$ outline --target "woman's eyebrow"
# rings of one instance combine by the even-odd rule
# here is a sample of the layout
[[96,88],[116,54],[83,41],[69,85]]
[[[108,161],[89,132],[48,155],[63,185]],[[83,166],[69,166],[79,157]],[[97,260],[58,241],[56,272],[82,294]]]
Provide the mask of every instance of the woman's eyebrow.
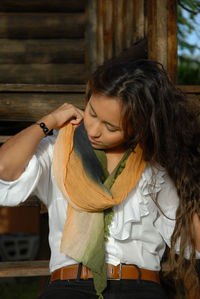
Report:
[[[105,123],[116,129],[120,130],[121,128],[120,127],[113,124],[107,121],[102,121]],[[89,105],[92,111],[95,115],[97,115],[94,109],[91,104],[90,102]]]
[[89,101],[89,105],[94,114],[96,115],[96,113],[90,102]]

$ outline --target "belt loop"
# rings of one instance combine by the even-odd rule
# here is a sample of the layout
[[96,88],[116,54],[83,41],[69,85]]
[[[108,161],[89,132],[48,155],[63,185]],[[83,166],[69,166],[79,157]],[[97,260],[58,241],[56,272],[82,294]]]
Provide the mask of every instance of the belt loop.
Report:
[[86,280],[88,279],[88,268],[87,267],[83,265],[81,274],[83,279]]
[[137,282],[140,283],[141,281],[141,271],[139,267],[135,264],[132,265],[135,266],[135,267],[138,271],[138,277]]
[[63,268],[61,268],[61,272],[60,275],[62,281],[63,279]]
[[119,278],[121,281],[122,273],[122,263],[120,263],[119,268]]
[[77,276],[77,280],[80,281],[81,273],[82,267],[82,263],[79,263],[78,268]]

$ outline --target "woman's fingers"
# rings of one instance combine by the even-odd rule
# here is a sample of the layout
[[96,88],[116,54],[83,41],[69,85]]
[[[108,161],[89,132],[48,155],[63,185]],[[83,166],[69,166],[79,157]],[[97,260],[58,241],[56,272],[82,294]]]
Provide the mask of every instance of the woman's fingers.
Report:
[[51,113],[55,121],[55,129],[58,128],[62,127],[65,123],[69,121],[74,125],[79,125],[82,120],[84,116],[84,112],[81,110],[70,104],[69,105],[67,102]]

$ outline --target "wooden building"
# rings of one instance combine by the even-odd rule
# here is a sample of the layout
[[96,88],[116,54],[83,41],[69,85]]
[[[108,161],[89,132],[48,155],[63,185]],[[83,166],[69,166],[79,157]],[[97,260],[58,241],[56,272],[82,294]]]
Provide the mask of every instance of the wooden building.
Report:
[[[60,0],[53,1],[48,0],[0,0],[0,7],[0,142],[4,142],[10,136],[34,122],[66,101],[84,109],[84,97],[85,85],[91,73],[101,64],[110,59],[130,59],[147,58],[156,60],[162,63],[174,82],[176,82],[177,54],[177,44],[176,13],[177,5],[176,0]],[[191,93],[194,97],[200,93],[200,87],[183,87],[183,91]],[[18,270],[14,272],[5,270],[0,276],[10,276]],[[42,271],[40,266],[40,272],[30,272],[43,275],[47,274],[49,270]]]
[[[159,60],[169,72],[171,76],[175,81],[177,56],[176,41],[176,1],[172,0],[75,0],[72,1],[62,0],[52,1],[48,0],[0,0],[0,132],[1,136],[13,135],[17,131],[35,121],[45,114],[53,110],[65,101],[73,103],[82,108],[84,107],[84,98],[85,84],[90,74],[95,70],[97,66],[114,57],[121,57],[127,59],[147,58]],[[7,137],[1,137],[4,141]]]

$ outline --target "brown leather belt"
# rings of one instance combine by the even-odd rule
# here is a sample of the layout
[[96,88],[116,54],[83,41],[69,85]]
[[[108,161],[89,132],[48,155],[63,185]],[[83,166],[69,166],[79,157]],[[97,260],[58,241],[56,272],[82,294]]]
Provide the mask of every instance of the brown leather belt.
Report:
[[[134,265],[129,265],[121,264],[117,266],[111,265],[112,264],[107,264],[107,275],[108,279],[113,279],[117,280],[122,279],[137,279],[153,281],[157,283],[160,283],[159,274],[158,272],[140,268]],[[50,281],[51,282],[54,280],[64,280],[77,279],[78,273],[79,264],[74,264],[76,265],[70,265],[56,270],[52,273]],[[90,269],[82,265],[80,276],[80,279],[84,279],[85,280],[93,277]]]

